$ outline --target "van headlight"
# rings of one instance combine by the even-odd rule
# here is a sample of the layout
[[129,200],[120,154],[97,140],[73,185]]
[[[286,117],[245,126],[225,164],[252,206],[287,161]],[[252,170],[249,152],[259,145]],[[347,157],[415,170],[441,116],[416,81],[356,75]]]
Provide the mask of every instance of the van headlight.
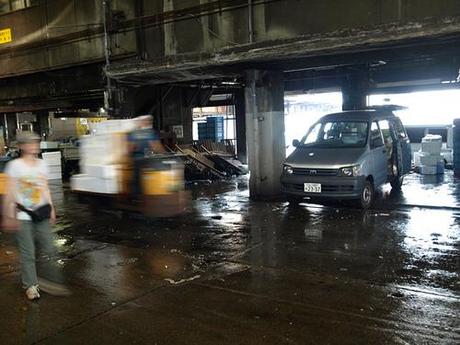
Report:
[[356,166],[345,167],[341,169],[341,174],[344,176],[351,177],[355,177],[360,175],[361,171],[361,166],[359,165],[354,165]]
[[290,166],[286,165],[285,164],[283,169],[285,173],[290,175],[293,174],[293,168]]

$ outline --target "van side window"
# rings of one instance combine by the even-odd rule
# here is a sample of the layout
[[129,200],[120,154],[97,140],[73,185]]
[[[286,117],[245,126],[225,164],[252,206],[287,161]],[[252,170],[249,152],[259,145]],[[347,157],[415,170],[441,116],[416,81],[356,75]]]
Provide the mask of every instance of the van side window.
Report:
[[321,123],[317,123],[312,129],[303,142],[304,144],[308,144],[316,142],[318,140],[319,132],[320,134],[320,129],[322,125]]
[[383,146],[384,144],[380,130],[378,125],[377,122],[373,122],[371,126],[371,133],[370,142],[371,148],[377,148]]
[[393,139],[391,133],[390,124],[388,120],[382,120],[378,122],[378,123],[383,136],[385,145],[392,145],[393,141]]
[[397,138],[404,139],[408,138],[407,137],[407,133],[400,119],[398,118],[396,118],[393,122],[393,126],[395,134],[396,134]]

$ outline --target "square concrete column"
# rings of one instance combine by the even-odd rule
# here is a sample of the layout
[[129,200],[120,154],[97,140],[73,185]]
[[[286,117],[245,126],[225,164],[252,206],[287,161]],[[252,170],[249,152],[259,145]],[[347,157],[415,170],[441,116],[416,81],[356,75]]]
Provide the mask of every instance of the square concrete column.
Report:
[[343,104],[342,106],[343,110],[362,110],[366,108],[367,104],[367,97],[369,90],[369,74],[368,69],[362,68],[350,72],[342,82],[342,86]]
[[236,128],[237,150],[237,156],[240,161],[244,164],[248,164],[247,157],[246,129],[246,115],[245,94],[243,89],[235,91],[235,102]]
[[252,70],[247,72],[247,80],[245,90],[246,118],[246,133],[248,162],[250,173],[250,196],[254,199],[274,199],[280,195],[280,177],[285,156],[284,95],[284,86],[283,73],[279,71],[268,71]]

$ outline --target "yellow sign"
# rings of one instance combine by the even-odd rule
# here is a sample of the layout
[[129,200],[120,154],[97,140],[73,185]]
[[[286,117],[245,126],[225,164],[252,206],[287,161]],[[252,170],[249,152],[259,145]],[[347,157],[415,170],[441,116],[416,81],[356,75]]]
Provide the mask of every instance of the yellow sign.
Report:
[[91,128],[90,127],[92,124],[102,122],[107,120],[107,118],[97,117],[99,118],[77,118],[76,123],[77,136],[87,135]]
[[4,29],[0,30],[0,44],[4,44],[7,43],[12,42],[12,35],[11,28],[6,28],[8,29]]

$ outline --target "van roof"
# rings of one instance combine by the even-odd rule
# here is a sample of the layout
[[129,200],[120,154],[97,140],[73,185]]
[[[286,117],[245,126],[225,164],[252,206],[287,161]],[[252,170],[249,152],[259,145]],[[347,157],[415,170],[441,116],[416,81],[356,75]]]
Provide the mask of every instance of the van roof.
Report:
[[338,121],[342,120],[355,121],[376,121],[396,117],[392,111],[384,110],[354,110],[352,111],[344,111],[336,113],[329,114],[324,116],[319,120],[320,122],[327,121]]

